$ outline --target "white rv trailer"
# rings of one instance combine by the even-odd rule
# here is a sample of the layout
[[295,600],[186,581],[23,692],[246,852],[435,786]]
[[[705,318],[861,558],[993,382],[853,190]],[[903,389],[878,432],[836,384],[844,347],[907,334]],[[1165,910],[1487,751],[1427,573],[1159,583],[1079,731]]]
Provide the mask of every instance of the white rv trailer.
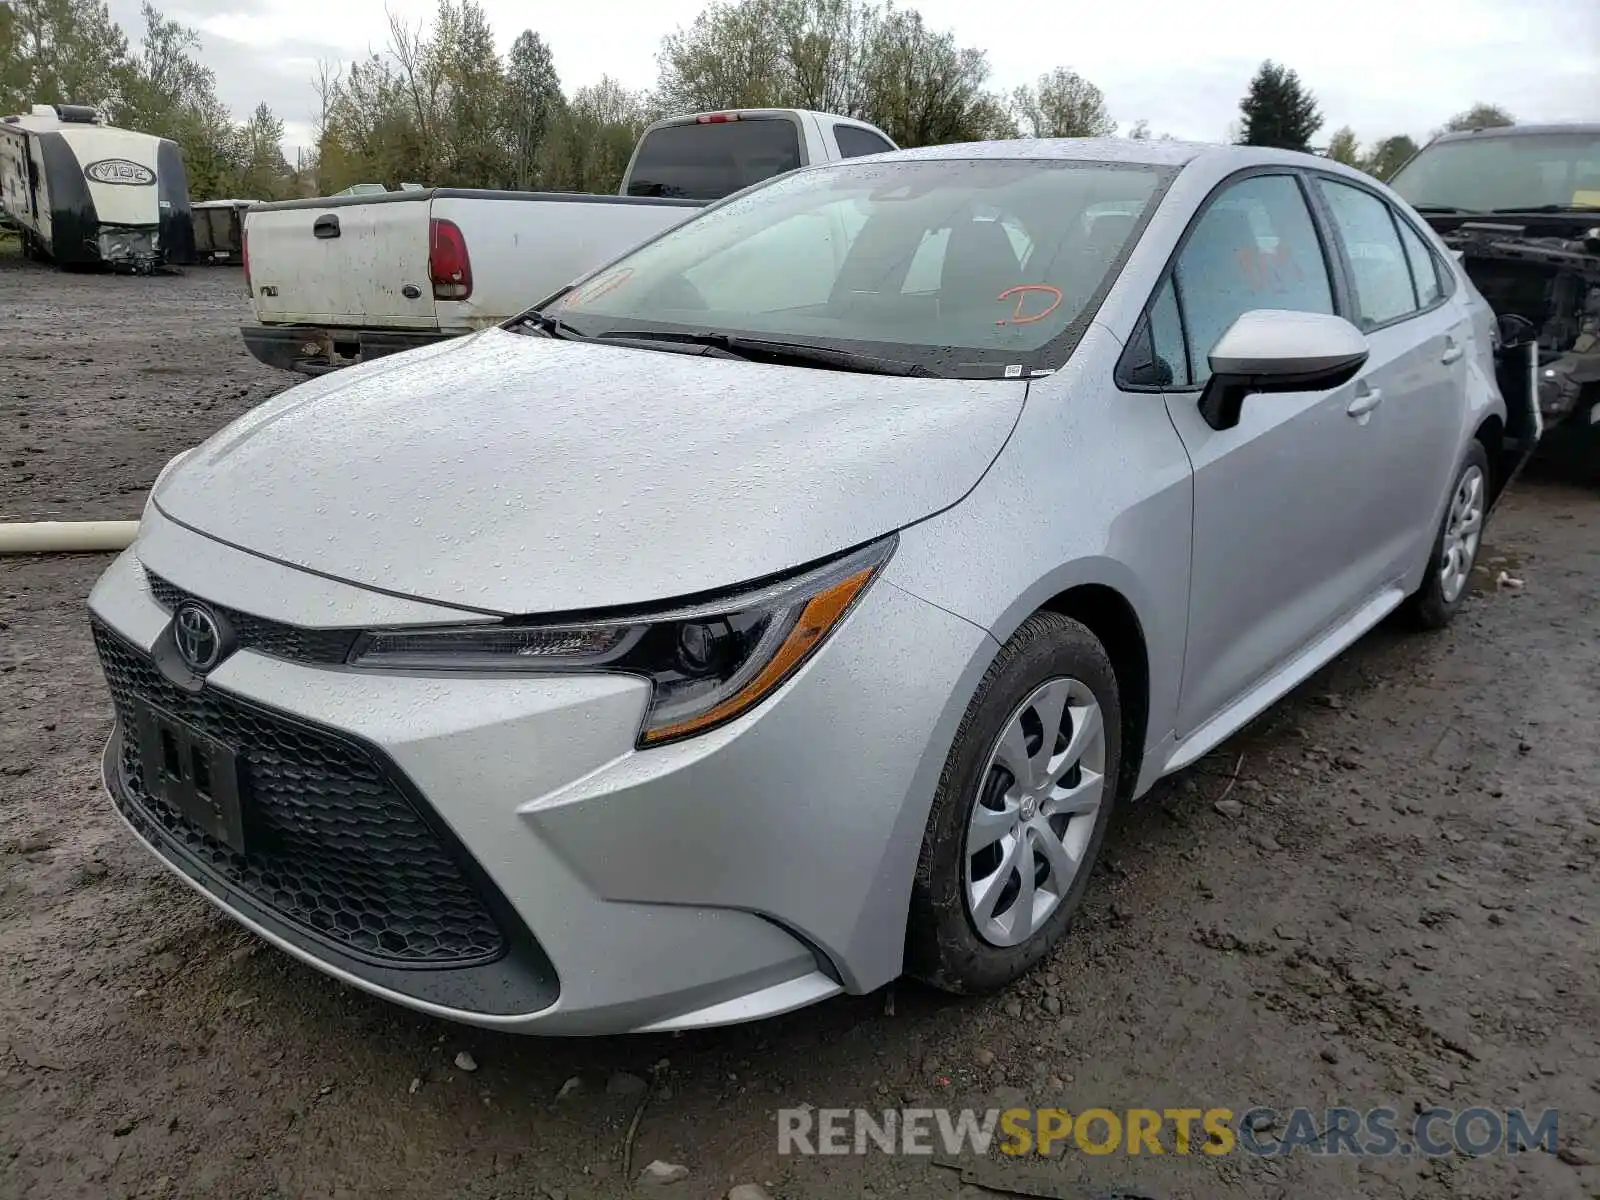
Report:
[[0,117],[0,223],[19,229],[27,253],[65,265],[101,265],[142,270],[194,261],[194,237],[185,168],[177,144],[167,139],[104,125],[96,110],[82,105],[34,105],[29,114]]

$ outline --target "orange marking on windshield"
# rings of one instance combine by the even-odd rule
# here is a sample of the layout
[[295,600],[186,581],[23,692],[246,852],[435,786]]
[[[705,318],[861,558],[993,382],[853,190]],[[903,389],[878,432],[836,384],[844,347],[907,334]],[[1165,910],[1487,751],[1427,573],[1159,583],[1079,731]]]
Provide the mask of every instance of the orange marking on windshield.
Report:
[[[996,321],[996,326],[1029,324],[1041,320],[1054,311],[1061,304],[1063,296],[1061,290],[1050,285],[1038,284],[1026,284],[1008,288],[996,297],[996,301],[1003,301],[1014,297],[1012,316]],[[1024,312],[1027,301],[1027,294],[1036,292],[1049,293],[1053,298],[1047,307],[1040,312],[1030,314]]]

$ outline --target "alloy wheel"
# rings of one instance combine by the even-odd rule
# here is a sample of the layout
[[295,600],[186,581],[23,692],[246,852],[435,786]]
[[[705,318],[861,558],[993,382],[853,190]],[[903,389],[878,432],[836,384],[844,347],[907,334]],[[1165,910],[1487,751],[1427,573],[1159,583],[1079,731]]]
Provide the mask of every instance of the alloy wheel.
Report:
[[1447,604],[1453,604],[1464,591],[1474,564],[1482,534],[1485,486],[1484,472],[1473,463],[1462,473],[1452,498],[1446,521],[1439,572],[1441,596]]
[[1091,690],[1076,678],[1058,677],[1041,684],[1011,713],[989,756],[969,818],[963,855],[968,912],[979,935],[990,944],[1003,947],[1021,945],[1048,921],[1077,879],[1105,794],[1106,736],[1102,711]]

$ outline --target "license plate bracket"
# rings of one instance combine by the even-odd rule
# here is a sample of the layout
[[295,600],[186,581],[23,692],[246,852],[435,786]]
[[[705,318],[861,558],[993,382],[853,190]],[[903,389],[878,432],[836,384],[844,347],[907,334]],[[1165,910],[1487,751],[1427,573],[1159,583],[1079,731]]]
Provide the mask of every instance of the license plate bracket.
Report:
[[144,787],[151,795],[167,803],[209,835],[241,854],[246,851],[239,760],[231,748],[160,708],[141,703],[134,710]]

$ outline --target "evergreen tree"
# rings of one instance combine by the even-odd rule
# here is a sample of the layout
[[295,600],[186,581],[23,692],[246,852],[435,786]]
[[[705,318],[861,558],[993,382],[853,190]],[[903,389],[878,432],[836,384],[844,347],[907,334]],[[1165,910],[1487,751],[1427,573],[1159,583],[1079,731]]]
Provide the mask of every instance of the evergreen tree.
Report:
[[1316,101],[1294,71],[1267,59],[1252,79],[1248,93],[1241,102],[1242,123],[1240,144],[1280,148],[1308,152],[1312,138],[1323,123]]
[[507,56],[503,121],[510,143],[513,186],[526,190],[536,186],[538,152],[565,103],[549,48],[536,32],[525,30],[515,39]]

